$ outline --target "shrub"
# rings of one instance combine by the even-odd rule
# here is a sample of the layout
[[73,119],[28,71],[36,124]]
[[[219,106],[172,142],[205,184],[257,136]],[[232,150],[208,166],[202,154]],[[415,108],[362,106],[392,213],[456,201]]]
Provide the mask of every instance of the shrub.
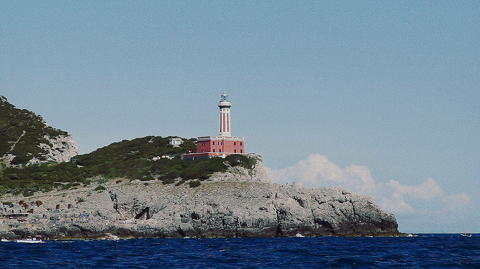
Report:
[[155,180],[155,178],[151,175],[145,175],[147,176],[143,176],[139,179],[142,181],[148,181]]
[[13,202],[2,202],[3,205],[7,205],[8,206],[13,207]]
[[212,173],[217,172],[221,172],[226,171],[227,167],[224,163],[224,158],[210,158],[212,159],[205,160],[191,161],[187,162],[187,167],[181,173],[181,177],[186,180],[191,179],[199,179],[203,180],[209,178]]
[[191,181],[189,182],[189,186],[192,188],[197,187],[201,185],[201,182],[197,180],[193,180],[195,181]]
[[181,180],[175,184],[175,186],[179,186],[186,182],[183,178],[182,180]]
[[243,167],[247,169],[251,169],[255,166],[256,162],[256,160],[247,156],[239,154],[234,154],[229,156],[228,156],[224,159],[232,166],[239,166]]
[[107,189],[103,186],[101,185],[99,185],[93,190],[96,191],[103,191]]
[[175,182],[175,179],[173,178],[168,178],[164,180],[161,182],[164,184],[171,184]]
[[23,196],[26,197],[32,196],[34,195],[34,191],[30,190],[24,190],[23,192]]

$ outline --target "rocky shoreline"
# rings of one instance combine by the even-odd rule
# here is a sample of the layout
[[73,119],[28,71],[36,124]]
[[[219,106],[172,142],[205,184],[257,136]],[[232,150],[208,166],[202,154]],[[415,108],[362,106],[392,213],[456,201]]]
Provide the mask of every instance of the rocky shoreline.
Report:
[[[293,236],[300,234],[304,236],[394,236],[401,235],[394,215],[380,210],[371,197],[357,195],[342,188],[316,189],[308,189],[299,184],[287,185],[263,182],[245,181],[228,181],[206,182],[197,187],[167,185],[154,181],[149,182],[120,180],[113,180],[99,185],[95,184],[74,190],[49,192],[28,197],[3,196],[1,201],[13,202],[7,207],[3,207],[1,213],[0,238],[13,239],[29,236],[47,239],[88,239],[109,238],[113,235],[122,238],[145,238],[150,237],[165,238],[197,237],[202,238],[225,237],[260,237]],[[16,215],[15,219],[6,217]]]

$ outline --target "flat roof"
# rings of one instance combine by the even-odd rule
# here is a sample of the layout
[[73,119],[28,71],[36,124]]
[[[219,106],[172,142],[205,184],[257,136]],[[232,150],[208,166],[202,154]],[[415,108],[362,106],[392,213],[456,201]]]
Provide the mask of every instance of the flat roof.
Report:
[[234,137],[216,136],[206,136],[202,137],[198,137],[197,140],[198,141],[219,140],[236,141],[244,141],[244,137]]

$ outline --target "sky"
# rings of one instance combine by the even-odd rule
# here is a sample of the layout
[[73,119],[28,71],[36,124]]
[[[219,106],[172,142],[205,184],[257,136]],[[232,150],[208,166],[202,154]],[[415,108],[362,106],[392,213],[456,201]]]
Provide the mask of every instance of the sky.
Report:
[[232,135],[245,137],[246,151],[260,154],[273,181],[288,184],[298,181],[311,188],[340,186],[360,194],[372,196],[382,209],[395,214],[401,232],[424,233],[480,232],[480,36],[480,1],[102,1],[0,1],[0,93],[16,106],[42,115],[49,125],[71,133],[84,154],[117,141],[153,135],[190,138],[218,134],[218,103],[223,92],[227,93],[232,104]]

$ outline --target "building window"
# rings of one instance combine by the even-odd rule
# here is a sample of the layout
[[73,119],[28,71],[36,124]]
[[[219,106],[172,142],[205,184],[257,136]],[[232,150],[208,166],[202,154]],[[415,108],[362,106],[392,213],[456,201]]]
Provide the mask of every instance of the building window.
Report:
[[215,145],[215,142],[213,140],[212,145]]
[[240,142],[240,146],[244,145],[242,144],[244,143]]
[[238,152],[236,151],[238,150],[234,149],[234,153]]
[[236,146],[236,142],[234,142],[234,146]]
[[215,149],[213,149],[213,152],[215,152]]
[[222,145],[222,142],[218,142],[218,145]]
[[241,148],[240,153],[243,153],[243,150]]

